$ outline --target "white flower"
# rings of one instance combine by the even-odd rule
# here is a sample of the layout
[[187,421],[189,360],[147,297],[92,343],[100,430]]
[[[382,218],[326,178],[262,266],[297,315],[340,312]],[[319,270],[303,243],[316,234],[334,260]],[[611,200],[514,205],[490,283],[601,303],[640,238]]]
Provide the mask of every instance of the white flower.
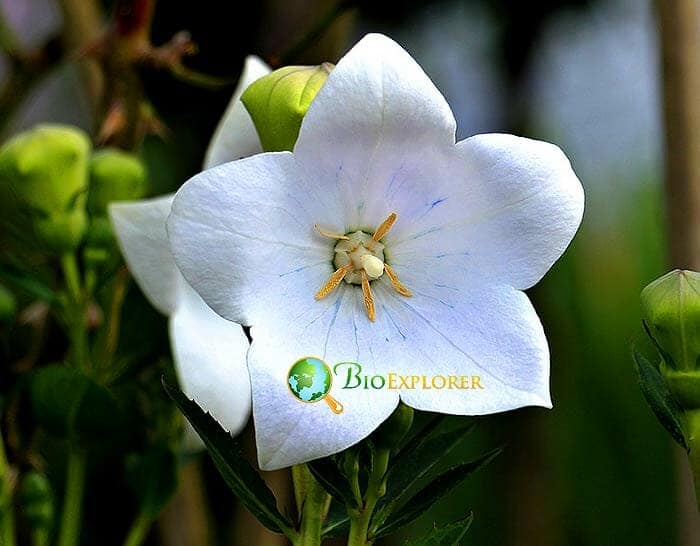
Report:
[[[293,152],[265,153],[210,169],[194,177],[177,193],[167,227],[175,259],[188,281],[213,309],[229,320],[250,326],[253,342],[248,354],[259,462],[263,469],[273,469],[338,452],[366,436],[390,414],[400,400],[417,409],[464,415],[487,414],[529,405],[549,406],[549,352],[542,326],[524,290],[536,284],[567,247],[580,223],[583,211],[583,190],[563,153],[555,145],[502,134],[478,135],[455,144],[456,122],[446,101],[418,65],[401,47],[383,35],[368,35],[339,62],[307,112]],[[369,374],[477,376],[481,388],[409,389],[342,389],[344,379],[338,376],[331,395],[345,407],[338,416],[323,404],[304,404],[290,394],[287,382],[290,365],[303,356],[317,356],[329,364],[356,361]]]
[[[234,434],[241,430],[247,421],[250,411],[250,385],[245,362],[249,343],[240,325],[227,321],[211,310],[181,275],[173,259],[166,233],[166,221],[171,209],[173,194],[134,202],[115,203],[110,205],[109,212],[116,235],[128,265],[137,283],[153,306],[168,317],[172,350],[177,374],[184,392],[193,398],[227,430]],[[269,68],[256,57],[248,57],[241,79],[208,149],[204,167],[261,152],[261,148],[254,126],[239,98],[248,85],[268,72]],[[194,447],[193,438],[188,438],[189,447]]]

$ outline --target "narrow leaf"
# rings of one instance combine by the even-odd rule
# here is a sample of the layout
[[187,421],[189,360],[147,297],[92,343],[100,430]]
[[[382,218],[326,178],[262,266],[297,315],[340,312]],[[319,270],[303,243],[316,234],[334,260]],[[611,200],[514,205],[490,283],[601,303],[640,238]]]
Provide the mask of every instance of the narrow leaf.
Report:
[[349,518],[347,508],[342,502],[339,502],[334,499],[331,503],[328,513],[324,522],[324,526],[322,530],[322,536],[325,538],[347,538],[349,530]]
[[464,537],[472,524],[473,518],[473,513],[470,513],[468,516],[461,520],[439,527],[435,526],[426,536],[416,540],[408,541],[404,546],[460,546]]
[[307,466],[314,477],[330,495],[349,506],[357,506],[349,484],[341,470],[330,457],[317,460],[308,462]]
[[424,476],[441,460],[466,438],[468,434],[472,432],[477,423],[471,422],[459,427],[431,437],[418,444],[414,451],[405,457],[400,457],[396,459],[389,470],[387,481],[387,492],[386,497],[393,500],[398,499],[404,495],[410,487]]
[[392,533],[412,522],[426,511],[438,500],[446,495],[466,478],[489,463],[500,453],[502,449],[498,448],[486,453],[474,460],[449,469],[416,494],[394,514],[389,517],[384,525],[380,527],[374,535],[375,539]]
[[202,439],[217,468],[229,487],[251,513],[266,527],[275,533],[283,532],[288,535],[294,533],[293,526],[277,509],[276,499],[261,477],[245,459],[242,455],[240,444],[194,401],[190,400],[177,388],[169,384],[164,377],[161,381],[166,391]]
[[682,411],[675,400],[658,369],[635,348],[633,353],[642,392],[649,406],[663,427],[669,432],[673,439],[688,452],[689,448],[681,417]]
[[7,264],[0,265],[0,278],[10,284],[15,286],[29,295],[40,300],[50,303],[54,303],[58,301],[57,295],[52,289],[30,273],[26,272]]

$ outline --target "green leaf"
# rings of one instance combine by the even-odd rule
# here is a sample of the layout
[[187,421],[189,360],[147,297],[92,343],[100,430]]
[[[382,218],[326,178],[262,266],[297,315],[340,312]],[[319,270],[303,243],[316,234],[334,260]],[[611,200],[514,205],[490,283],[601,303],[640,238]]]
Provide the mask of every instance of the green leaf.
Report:
[[177,485],[177,466],[175,454],[165,446],[157,446],[142,454],[133,454],[126,458],[126,480],[139,501],[139,513],[153,520],[157,517],[175,492]]
[[415,429],[395,456],[395,459],[403,458],[409,456],[421,444],[435,431],[437,431],[446,418],[447,414],[422,414],[428,416],[424,420],[422,426],[415,426],[415,420],[413,429]]
[[633,353],[642,392],[649,406],[661,424],[670,434],[675,441],[689,452],[687,438],[682,423],[682,411],[676,402],[661,374],[655,366],[638,351],[634,348]]
[[446,471],[417,493],[396,512],[389,517],[386,522],[373,534],[375,539],[392,533],[412,522],[430,508],[435,502],[443,497],[470,475],[488,464],[500,453],[502,449],[498,448],[486,453],[474,460],[454,467]]
[[266,527],[272,531],[289,535],[295,532],[292,523],[279,512],[276,505],[276,499],[261,477],[243,457],[240,444],[207,413],[202,410],[194,401],[190,400],[177,388],[163,378],[162,382],[166,391],[202,439],[217,468],[229,487],[251,513]]
[[41,369],[33,376],[30,389],[33,412],[39,424],[52,434],[67,437],[82,444],[90,444],[108,439],[113,442],[124,439],[126,432],[126,417],[116,400],[107,389],[76,369],[61,365],[52,365]]
[[342,471],[331,457],[308,462],[307,466],[314,477],[329,494],[346,505],[355,507],[357,505],[349,483]]
[[468,516],[461,520],[439,527],[435,526],[427,535],[419,539],[406,542],[405,546],[461,546],[461,542],[472,524],[473,516],[471,512]]
[[2,264],[0,267],[0,278],[10,284],[23,291],[32,297],[52,304],[57,302],[58,298],[55,292],[47,285],[37,278],[31,275],[31,273],[23,271],[8,264]]
[[460,444],[475,427],[476,423],[470,422],[459,427],[434,436],[424,435],[420,441],[416,442],[412,452],[404,451],[393,461],[387,475],[387,491],[383,499],[387,499],[378,510],[375,519],[375,524],[379,525],[400,502],[409,489],[431,470],[444,457]]
[[347,538],[349,531],[349,518],[347,508],[343,503],[333,499],[329,508],[329,510],[324,522],[324,526],[322,530],[322,536],[325,538]]

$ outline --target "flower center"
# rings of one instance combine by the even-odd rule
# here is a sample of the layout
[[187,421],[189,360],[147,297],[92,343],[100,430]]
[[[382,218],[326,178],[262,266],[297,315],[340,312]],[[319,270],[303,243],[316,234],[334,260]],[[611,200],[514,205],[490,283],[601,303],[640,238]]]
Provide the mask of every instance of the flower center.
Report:
[[385,272],[395,290],[403,296],[410,297],[411,293],[399,280],[395,272],[384,260],[384,251],[385,245],[379,241],[390,231],[397,217],[396,213],[391,213],[373,234],[357,231],[344,235],[327,232],[315,225],[316,229],[322,236],[339,240],[334,249],[334,266],[337,268],[324,285],[315,295],[315,299],[319,300],[330,294],[344,279],[348,284],[360,285],[362,289],[364,302],[369,320],[373,322],[375,318],[374,298],[369,282],[379,279]]
[[361,231],[356,231],[337,243],[334,250],[334,264],[337,269],[352,263],[353,268],[345,275],[344,280],[349,284],[362,285],[362,270],[366,273],[370,281],[377,279],[384,274],[384,245],[373,240],[371,235]]

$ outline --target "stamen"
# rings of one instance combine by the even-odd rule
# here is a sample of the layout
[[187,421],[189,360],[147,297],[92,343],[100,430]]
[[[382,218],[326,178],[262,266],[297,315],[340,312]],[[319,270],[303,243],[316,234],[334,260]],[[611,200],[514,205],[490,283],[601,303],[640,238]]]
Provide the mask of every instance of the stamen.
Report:
[[341,234],[334,233],[323,230],[318,224],[314,224],[314,229],[322,236],[334,239],[349,240],[349,237],[345,235]]
[[371,322],[374,322],[376,317],[373,296],[370,286],[367,274],[364,270],[361,270],[362,286],[363,298],[368,317]]
[[319,291],[315,295],[315,299],[319,300],[325,297],[336,288],[346,275],[349,272],[354,268],[353,263],[349,263],[339,268],[331,275],[329,279]]
[[372,241],[376,242],[380,241],[389,231],[397,218],[397,214],[393,211],[387,218],[377,229],[372,237]]
[[384,266],[384,270],[387,274],[389,278],[394,289],[400,294],[407,297],[411,297],[412,295],[411,291],[407,287],[401,283],[396,274],[393,270],[389,265],[385,263]]

